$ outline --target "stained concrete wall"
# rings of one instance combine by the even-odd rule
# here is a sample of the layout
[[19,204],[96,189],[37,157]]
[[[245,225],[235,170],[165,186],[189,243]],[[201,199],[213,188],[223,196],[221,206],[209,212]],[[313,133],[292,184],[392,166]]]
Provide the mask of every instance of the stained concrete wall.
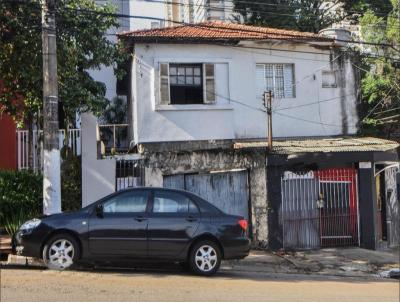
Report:
[[224,171],[236,169],[247,169],[249,173],[249,180],[251,211],[251,218],[254,244],[259,245],[266,246],[268,238],[267,213],[266,179],[265,170],[265,152],[261,151],[249,151],[249,152],[230,150],[208,150],[204,151],[184,152],[158,152],[147,154],[145,173],[145,186],[163,186],[163,175],[169,175],[191,173],[206,173],[212,171]]
[[81,133],[82,145],[82,205],[83,207],[115,191],[115,183],[116,163],[116,159],[97,159],[97,119],[91,114],[84,113],[81,117],[82,135]]

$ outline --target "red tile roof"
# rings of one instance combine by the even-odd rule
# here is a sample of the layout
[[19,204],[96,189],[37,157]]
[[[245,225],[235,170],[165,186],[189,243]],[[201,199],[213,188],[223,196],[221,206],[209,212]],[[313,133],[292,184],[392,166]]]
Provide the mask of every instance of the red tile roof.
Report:
[[333,42],[333,39],[312,33],[278,29],[265,27],[260,27],[238,24],[219,22],[206,22],[201,23],[175,26],[171,27],[125,32],[119,34],[119,38],[124,38],[136,42],[200,42],[205,41],[209,42],[216,41],[227,41],[254,40],[266,40],[270,39],[274,40],[305,41],[328,42]]

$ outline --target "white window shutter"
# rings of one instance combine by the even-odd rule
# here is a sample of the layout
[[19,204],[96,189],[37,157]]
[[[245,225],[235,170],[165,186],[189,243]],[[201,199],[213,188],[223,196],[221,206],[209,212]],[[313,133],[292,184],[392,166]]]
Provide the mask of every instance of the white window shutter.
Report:
[[169,77],[169,64],[167,63],[160,63],[159,69],[160,75],[160,98],[159,103],[163,105],[170,104],[170,96]]
[[294,82],[294,65],[292,64],[284,64],[283,72],[284,82],[284,97],[287,98],[291,98],[295,97],[294,92],[294,87],[295,89]]
[[256,67],[256,95],[257,99],[262,99],[265,91],[266,89],[266,84],[265,69],[265,65],[263,64],[257,64]]
[[208,64],[204,64],[204,76],[205,92],[204,103],[207,104],[213,104],[216,102],[216,98],[215,91],[216,91],[215,86],[215,64],[211,64],[207,63]]

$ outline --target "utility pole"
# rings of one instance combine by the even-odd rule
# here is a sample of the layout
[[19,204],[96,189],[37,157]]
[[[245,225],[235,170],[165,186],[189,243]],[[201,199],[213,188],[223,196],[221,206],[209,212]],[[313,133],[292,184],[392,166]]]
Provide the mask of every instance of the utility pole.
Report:
[[265,92],[264,93],[264,105],[267,111],[267,115],[268,121],[267,120],[268,144],[267,149],[271,151],[273,146],[272,133],[272,91],[270,90]]
[[51,214],[61,212],[61,193],[60,170],[60,153],[58,141],[59,124],[58,121],[58,94],[57,71],[56,27],[55,18],[55,0],[42,0],[42,44],[43,66],[43,135],[44,141],[43,176],[43,214]]

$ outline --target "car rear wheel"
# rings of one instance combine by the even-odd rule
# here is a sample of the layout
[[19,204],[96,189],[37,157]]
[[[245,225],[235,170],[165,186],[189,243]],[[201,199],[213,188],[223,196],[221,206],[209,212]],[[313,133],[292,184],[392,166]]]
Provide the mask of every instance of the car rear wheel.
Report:
[[49,269],[62,270],[72,267],[79,258],[80,251],[79,246],[75,238],[68,234],[59,234],[49,239],[44,247],[43,252],[43,259],[45,263]]
[[199,242],[195,244],[191,250],[189,262],[190,262],[190,267],[193,272],[197,274],[207,276],[215,274],[219,268],[221,261],[221,252],[219,246],[214,242],[209,240],[205,240]]

